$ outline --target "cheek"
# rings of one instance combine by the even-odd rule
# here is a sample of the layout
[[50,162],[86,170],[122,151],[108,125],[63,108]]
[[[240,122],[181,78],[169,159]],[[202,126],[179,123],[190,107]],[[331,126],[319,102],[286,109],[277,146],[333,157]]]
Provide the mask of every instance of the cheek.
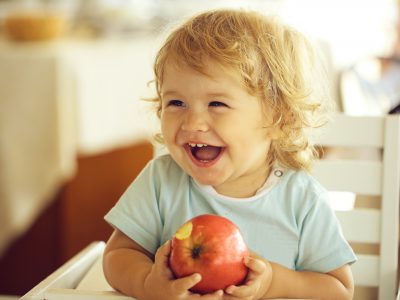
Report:
[[170,130],[171,124],[171,119],[168,113],[161,113],[160,121],[161,125],[161,131]]
[[164,117],[162,116],[161,115],[160,122],[160,128],[163,135],[165,135],[166,128],[166,124],[167,124]]
[[168,122],[163,121],[165,122],[161,122],[161,133],[163,137],[165,143],[168,145],[171,139],[171,135],[172,135],[170,127],[168,123]]
[[178,131],[179,127],[179,125],[176,118],[171,117],[167,115],[165,115],[161,117],[161,132],[165,140],[165,142],[169,142],[174,139]]

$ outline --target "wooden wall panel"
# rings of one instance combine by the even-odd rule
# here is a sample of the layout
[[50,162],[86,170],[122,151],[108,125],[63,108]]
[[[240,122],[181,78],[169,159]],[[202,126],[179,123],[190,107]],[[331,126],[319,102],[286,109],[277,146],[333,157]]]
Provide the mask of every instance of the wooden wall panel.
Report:
[[132,181],[153,156],[153,146],[148,142],[144,141],[138,144],[93,156],[79,157],[77,173],[71,181],[67,182],[56,197],[28,231],[14,242],[0,259],[0,294],[23,295],[33,287],[92,241],[97,240],[107,240],[112,231],[111,227],[103,220],[103,216],[114,204]]
[[112,228],[104,221],[103,217],[119,198],[128,186],[152,157],[153,155],[153,149],[150,143],[142,143],[132,147],[117,150],[107,154],[107,159],[104,155],[100,155],[89,157],[83,157],[78,159],[78,172],[74,179],[65,186],[62,195],[62,223],[61,233],[62,237],[61,241],[62,259],[65,260],[71,257],[94,240],[102,240],[106,241],[112,232]]

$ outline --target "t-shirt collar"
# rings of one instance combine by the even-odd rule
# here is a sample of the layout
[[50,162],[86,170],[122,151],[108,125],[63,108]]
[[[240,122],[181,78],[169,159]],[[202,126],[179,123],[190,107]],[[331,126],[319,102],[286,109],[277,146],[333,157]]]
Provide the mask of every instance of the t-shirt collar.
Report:
[[[255,198],[259,198],[259,197],[268,193],[279,181],[281,177],[285,174],[286,170],[284,167],[278,164],[274,164],[274,165],[270,174],[263,185],[257,190],[255,195],[247,198],[239,198],[242,200],[251,200]],[[192,179],[199,188],[201,190],[205,192],[214,196],[217,196],[221,198],[232,199],[237,199],[235,198],[219,194],[214,188],[213,186],[201,184],[192,178]]]

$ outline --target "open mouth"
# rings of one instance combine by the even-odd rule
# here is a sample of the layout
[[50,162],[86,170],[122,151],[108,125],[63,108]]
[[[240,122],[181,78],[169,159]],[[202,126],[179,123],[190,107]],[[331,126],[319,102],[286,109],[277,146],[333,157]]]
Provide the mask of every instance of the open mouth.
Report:
[[186,148],[190,155],[193,160],[201,164],[209,164],[215,162],[221,155],[224,149],[223,147],[214,146],[205,144],[187,143]]

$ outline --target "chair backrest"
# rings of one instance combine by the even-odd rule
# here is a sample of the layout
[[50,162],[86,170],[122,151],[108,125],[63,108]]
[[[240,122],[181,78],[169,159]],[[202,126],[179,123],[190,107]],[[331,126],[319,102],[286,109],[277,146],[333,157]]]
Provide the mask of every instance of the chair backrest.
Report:
[[[352,267],[356,287],[361,286],[377,288],[378,300],[394,300],[397,289],[399,231],[400,164],[400,117],[395,115],[387,116],[360,117],[337,114],[330,125],[322,132],[316,143],[324,147],[322,158],[316,162],[313,174],[329,191],[351,192],[357,195],[356,205],[352,209],[336,212],[342,226],[344,234],[357,254],[358,260]],[[378,159],[369,159],[357,157],[357,152],[361,149],[377,153]],[[361,199],[370,199],[373,205],[365,205]],[[353,153],[348,149],[356,149]],[[334,203],[336,199],[331,199]]]

